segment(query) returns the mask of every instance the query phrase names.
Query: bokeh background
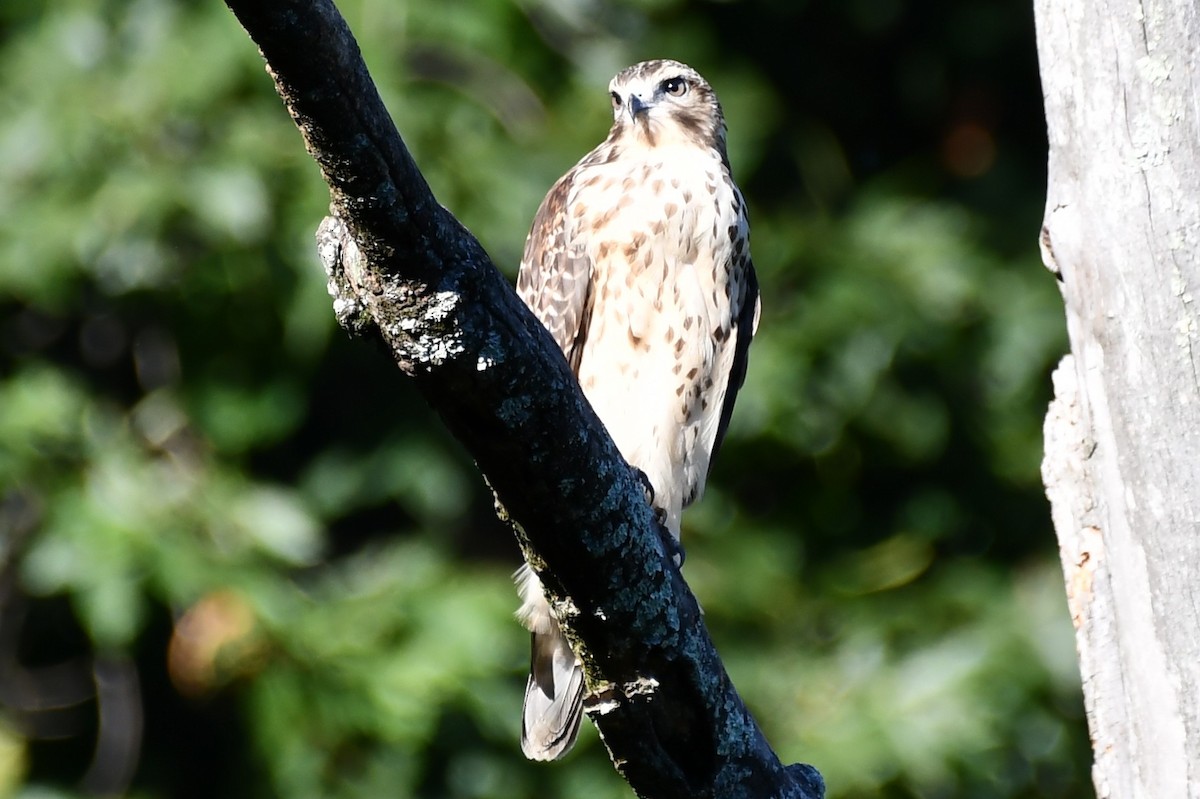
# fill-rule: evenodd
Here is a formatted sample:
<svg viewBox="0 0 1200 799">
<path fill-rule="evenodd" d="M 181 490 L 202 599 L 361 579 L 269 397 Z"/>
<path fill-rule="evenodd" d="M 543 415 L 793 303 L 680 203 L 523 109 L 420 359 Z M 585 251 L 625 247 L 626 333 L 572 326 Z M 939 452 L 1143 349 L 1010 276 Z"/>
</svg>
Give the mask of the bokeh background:
<svg viewBox="0 0 1200 799">
<path fill-rule="evenodd" d="M 4 0 L 0 23 L 0 795 L 24 797 L 630 797 L 588 723 L 569 760 L 549 767 L 523 762 L 516 743 L 528 639 L 512 618 L 517 551 L 470 460 L 381 352 L 337 330 L 312 240 L 328 197 L 247 36 L 217 0 Z M 1045 146 L 1030 4 L 999 0 L 698 1 L 672 0 L 346 0 L 341 4 L 401 131 L 440 199 L 474 231 L 511 279 L 531 217 L 548 186 L 608 130 L 607 79 L 633 61 L 666 55 L 694 64 L 718 90 L 729 118 L 731 161 L 749 202 L 764 311 L 747 383 L 707 496 L 685 516 L 686 573 L 735 682 L 783 760 L 813 762 L 827 778 L 829 799 L 1091 797 L 1090 758 L 1069 620 L 1038 465 L 1049 370 L 1066 347 L 1060 299 L 1035 247 L 1043 201 Z"/>
</svg>

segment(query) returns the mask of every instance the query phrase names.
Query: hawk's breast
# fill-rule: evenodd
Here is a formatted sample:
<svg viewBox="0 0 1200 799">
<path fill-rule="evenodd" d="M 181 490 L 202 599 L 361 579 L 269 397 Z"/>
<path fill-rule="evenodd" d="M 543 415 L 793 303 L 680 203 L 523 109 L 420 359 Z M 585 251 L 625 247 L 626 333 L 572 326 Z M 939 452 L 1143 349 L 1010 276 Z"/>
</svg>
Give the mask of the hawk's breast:
<svg viewBox="0 0 1200 799">
<path fill-rule="evenodd" d="M 681 507 L 700 491 L 712 448 L 732 357 L 729 333 L 733 323 L 737 277 L 734 271 L 736 241 L 745 236 L 745 221 L 738 195 L 717 153 L 690 147 L 648 149 L 642 158 L 625 157 L 581 171 L 569 200 L 570 248 L 593 265 L 590 320 L 579 366 L 580 385 L 627 460 L 647 474 L 677 533 Z"/>
</svg>

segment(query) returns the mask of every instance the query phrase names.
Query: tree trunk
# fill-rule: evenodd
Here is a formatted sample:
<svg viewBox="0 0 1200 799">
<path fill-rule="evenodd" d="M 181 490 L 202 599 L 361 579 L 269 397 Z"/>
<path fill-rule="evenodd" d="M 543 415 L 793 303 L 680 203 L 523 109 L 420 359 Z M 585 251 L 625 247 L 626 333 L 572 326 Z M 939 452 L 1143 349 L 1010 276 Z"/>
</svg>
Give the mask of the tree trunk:
<svg viewBox="0 0 1200 799">
<path fill-rule="evenodd" d="M 1045 263 L 1061 280 L 1071 349 L 1054 374 L 1055 397 L 1046 416 L 1044 478 L 1059 541 L 1081 666 L 1086 707 L 1095 756 L 1093 775 L 1098 797 L 1165 799 L 1200 796 L 1200 352 L 1200 323 L 1194 298 L 1200 287 L 1200 15 L 1194 0 L 1100 3 L 1083 0 L 1035 0 L 1037 36 L 1049 136 L 1048 194 L 1041 243 Z"/>
</svg>

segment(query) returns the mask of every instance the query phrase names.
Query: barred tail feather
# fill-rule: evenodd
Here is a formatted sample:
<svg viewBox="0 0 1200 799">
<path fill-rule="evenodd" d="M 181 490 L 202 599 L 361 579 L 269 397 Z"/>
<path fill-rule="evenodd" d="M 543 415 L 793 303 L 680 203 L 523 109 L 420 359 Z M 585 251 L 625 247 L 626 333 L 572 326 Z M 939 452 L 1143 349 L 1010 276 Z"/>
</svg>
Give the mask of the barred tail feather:
<svg viewBox="0 0 1200 799">
<path fill-rule="evenodd" d="M 531 662 L 523 709 L 521 744 L 525 756 L 532 760 L 545 761 L 558 759 L 574 745 L 582 717 L 583 685 L 582 669 L 551 612 L 538 576 L 524 563 L 514 576 L 522 602 L 516 616 L 531 633 Z"/>
<path fill-rule="evenodd" d="M 543 761 L 558 759 L 573 747 L 581 723 L 583 692 L 582 670 L 562 633 L 556 629 L 552 634 L 531 633 L 531 665 L 524 700 L 521 740 L 522 749 L 526 757 L 532 760 Z"/>
</svg>

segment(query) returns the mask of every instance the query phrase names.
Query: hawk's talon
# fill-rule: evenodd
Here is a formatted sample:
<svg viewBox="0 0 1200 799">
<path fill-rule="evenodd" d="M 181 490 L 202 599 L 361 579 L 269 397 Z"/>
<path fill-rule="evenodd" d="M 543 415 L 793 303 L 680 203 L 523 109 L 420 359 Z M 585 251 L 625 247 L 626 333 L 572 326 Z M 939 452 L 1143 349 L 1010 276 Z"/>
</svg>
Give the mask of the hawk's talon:
<svg viewBox="0 0 1200 799">
<path fill-rule="evenodd" d="M 644 490 L 646 499 L 654 514 L 654 524 L 668 556 L 672 559 L 677 568 L 681 568 L 685 559 L 685 554 L 681 543 L 670 531 L 667 525 L 667 514 L 665 509 L 655 505 L 655 491 L 652 483 L 644 471 L 636 467 L 632 467 Z"/>
<path fill-rule="evenodd" d="M 684 548 L 680 540 L 673 535 L 664 523 L 665 515 L 656 509 L 655 527 L 663 544 L 666 553 L 675 565 L 677 570 L 681 569 L 686 557 Z"/>
<path fill-rule="evenodd" d="M 632 466 L 634 472 L 641 484 L 648 504 L 655 510 L 657 515 L 663 512 L 659 509 L 654 506 L 655 495 L 655 490 L 647 474 L 642 470 Z"/>
</svg>

